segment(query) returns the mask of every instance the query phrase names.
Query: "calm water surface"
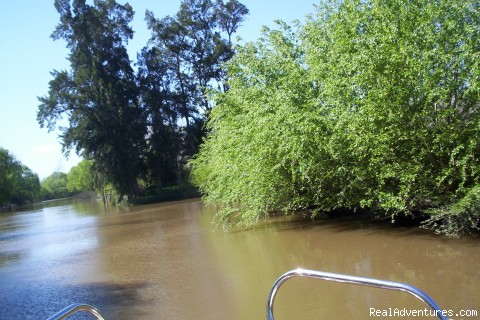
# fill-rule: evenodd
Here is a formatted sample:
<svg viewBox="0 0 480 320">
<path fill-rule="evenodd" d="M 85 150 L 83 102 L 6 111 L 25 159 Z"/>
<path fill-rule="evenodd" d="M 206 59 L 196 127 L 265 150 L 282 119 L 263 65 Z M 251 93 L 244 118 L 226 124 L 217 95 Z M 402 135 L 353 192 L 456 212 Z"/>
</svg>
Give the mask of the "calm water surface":
<svg viewBox="0 0 480 320">
<path fill-rule="evenodd" d="M 276 278 L 286 271 L 298 267 L 406 282 L 415 285 L 430 294 L 443 309 L 480 311 L 480 239 L 449 240 L 423 231 L 385 226 L 364 222 L 332 221 L 304 222 L 283 218 L 276 219 L 253 230 L 224 232 L 213 228 L 211 222 L 214 211 L 195 199 L 105 212 L 100 203 L 65 202 L 50 206 L 38 207 L 26 212 L 0 216 L 0 319 L 44 319 L 71 303 L 82 302 L 96 305 L 111 319 L 265 319 L 265 303 L 270 288 Z M 287 282 L 279 292 L 275 306 L 276 319 L 376 319 L 369 314 L 370 308 L 382 309 L 393 308 L 423 309 L 423 305 L 408 294 L 308 279 L 294 279 Z"/>
</svg>

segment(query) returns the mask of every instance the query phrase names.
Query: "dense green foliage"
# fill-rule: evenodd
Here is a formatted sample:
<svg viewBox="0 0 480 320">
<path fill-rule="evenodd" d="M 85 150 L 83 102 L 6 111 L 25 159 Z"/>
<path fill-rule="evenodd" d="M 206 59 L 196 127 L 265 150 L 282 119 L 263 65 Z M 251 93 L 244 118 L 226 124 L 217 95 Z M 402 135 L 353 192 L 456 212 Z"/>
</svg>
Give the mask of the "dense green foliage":
<svg viewBox="0 0 480 320">
<path fill-rule="evenodd" d="M 290 211 L 311 208 L 316 212 L 343 208 L 350 209 L 363 208 L 394 217 L 399 214 L 414 214 L 434 209 L 453 214 L 459 210 L 448 210 L 468 197 L 469 209 L 478 205 L 478 197 L 471 196 L 479 182 L 480 92 L 479 83 L 480 15 L 478 2 L 471 0 L 412 1 L 378 0 L 332 0 L 320 5 L 305 25 L 294 30 L 280 22 L 280 30 L 265 30 L 263 39 L 238 48 L 238 53 L 228 65 L 229 91 L 215 95 L 217 105 L 210 114 L 208 137 L 194 161 L 194 181 L 204 193 L 206 201 L 223 206 L 220 216 L 223 220 L 248 225 L 273 211 Z M 473 222 L 467 229 L 477 229 L 480 213 L 476 210 L 462 210 Z M 437 215 L 433 219 L 449 222 Z"/>
<path fill-rule="evenodd" d="M 68 125 L 63 130 L 61 137 L 65 154 L 72 148 L 85 159 L 93 162 L 91 170 L 95 184 L 99 189 L 112 185 L 119 196 L 127 195 L 135 197 L 141 194 L 140 181 L 160 187 L 181 183 L 186 162 L 196 152 L 204 134 L 203 127 L 206 113 L 212 106 L 204 93 L 215 85 L 221 85 L 224 73 L 220 66 L 232 56 L 231 36 L 249 11 L 237 1 L 183 0 L 176 16 L 157 20 L 151 12 L 146 13 L 147 23 L 152 32 L 151 40 L 138 56 L 138 75 L 134 72 L 126 49 L 127 41 L 133 37 L 133 31 L 129 25 L 133 17 L 133 9 L 129 4 L 121 5 L 113 0 L 95 0 L 92 4 L 85 0 L 55 0 L 55 6 L 60 15 L 60 22 L 51 38 L 65 40 L 70 51 L 69 59 L 71 69 L 67 71 L 53 71 L 48 96 L 41 97 L 37 117 L 40 126 L 53 129 L 61 117 L 68 119 Z"/>
<path fill-rule="evenodd" d="M 473 232 L 480 230 L 479 222 L 480 210 L 480 186 L 476 185 L 469 190 L 468 191 L 463 198 L 452 204 L 439 208 L 429 210 L 431 217 L 424 222 L 424 226 L 429 229 L 433 230 L 437 233 L 445 234 L 453 237 L 457 237 L 465 233 L 476 234 Z"/>
<path fill-rule="evenodd" d="M 60 172 L 55 172 L 51 175 L 40 182 L 38 175 L 22 164 L 7 150 L 0 147 L 0 209 L 11 204 L 21 205 L 27 203 L 39 200 L 48 200 L 62 198 L 70 196 L 75 193 L 90 191 L 94 191 L 93 179 L 90 170 L 92 165 L 90 161 L 84 160 L 70 170 L 68 174 Z"/>
<path fill-rule="evenodd" d="M 83 160 L 75 166 L 71 168 L 67 174 L 62 172 L 55 172 L 41 181 L 41 190 L 40 195 L 42 200 L 47 200 L 58 199 L 72 196 L 72 195 L 85 192 L 95 191 L 95 183 L 92 171 L 93 163 L 88 160 Z M 100 189 L 105 188 L 102 185 Z"/>
<path fill-rule="evenodd" d="M 78 193 L 85 192 L 94 191 L 94 180 L 92 174 L 92 162 L 87 160 L 83 160 L 78 164 L 71 168 L 66 178 L 66 186 L 68 191 L 72 193 Z"/>
<path fill-rule="evenodd" d="M 41 181 L 41 189 L 40 194 L 42 200 L 48 200 L 64 198 L 69 197 L 72 193 L 68 190 L 67 185 L 67 174 L 60 172 L 54 172 L 49 176 Z"/>
<path fill-rule="evenodd" d="M 19 205 L 23 204 L 27 202 L 31 202 L 37 199 L 40 189 L 40 184 L 38 176 L 27 167 L 23 165 L 6 149 L 0 147 L 0 209 L 12 203 Z"/>
</svg>

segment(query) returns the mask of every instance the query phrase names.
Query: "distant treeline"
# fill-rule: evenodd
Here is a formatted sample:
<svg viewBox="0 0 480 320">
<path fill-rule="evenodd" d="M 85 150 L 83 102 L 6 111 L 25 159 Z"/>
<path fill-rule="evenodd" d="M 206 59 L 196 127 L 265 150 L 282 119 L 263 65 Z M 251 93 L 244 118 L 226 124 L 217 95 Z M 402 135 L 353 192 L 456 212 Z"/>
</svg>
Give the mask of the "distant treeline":
<svg viewBox="0 0 480 320">
<path fill-rule="evenodd" d="M 84 0 L 55 0 L 55 7 L 60 15 L 60 22 L 52 34 L 54 40 L 64 40 L 69 50 L 70 70 L 53 70 L 48 95 L 39 98 L 40 103 L 37 115 L 39 125 L 53 131 L 59 119 L 67 119 L 68 125 L 60 128 L 63 147 L 66 154 L 72 149 L 78 154 L 91 162 L 91 171 L 96 189 L 111 188 L 120 196 L 137 197 L 151 186 L 162 187 L 179 184 L 188 177 L 187 161 L 196 153 L 204 135 L 204 122 L 213 105 L 206 94 L 211 90 L 226 91 L 226 73 L 222 67 L 234 54 L 232 36 L 245 18 L 249 10 L 237 0 L 183 0 L 177 14 L 159 19 L 147 10 L 145 17 L 148 27 L 151 31 L 151 38 L 138 55 L 134 65 L 127 53 L 126 44 L 133 36 L 133 31 L 129 25 L 135 12 L 129 4 L 122 5 L 112 0 L 99 0 L 89 4 Z"/>
<path fill-rule="evenodd" d="M 40 182 L 37 174 L 17 160 L 15 156 L 6 149 L 0 147 L 0 211 L 9 208 L 11 204 L 21 205 L 28 202 L 32 202 L 38 198 L 40 190 Z"/>
<path fill-rule="evenodd" d="M 39 197 L 40 200 L 49 200 L 70 197 L 80 193 L 100 191 L 96 187 L 91 173 L 92 161 L 84 160 L 70 169 L 69 173 L 55 172 L 41 181 L 41 185 Z"/>
<path fill-rule="evenodd" d="M 0 210 L 9 210 L 13 204 L 19 206 L 37 201 L 48 200 L 68 197 L 83 192 L 90 192 L 95 190 L 94 181 L 91 174 L 91 162 L 87 160 L 83 160 L 77 165 L 71 168 L 68 174 L 61 172 L 54 172 L 48 177 L 40 181 L 38 175 L 19 161 L 7 150 L 0 147 Z"/>
<path fill-rule="evenodd" d="M 352 212 L 366 211 L 393 221 L 404 215 L 425 219 L 424 226 L 449 235 L 458 235 L 464 232 L 479 232 L 480 222 L 480 2 L 472 0 L 407 1 L 389 0 L 325 0 L 320 4 L 304 25 L 292 27 L 280 21 L 277 31 L 265 29 L 260 40 L 237 48 L 237 53 L 227 65 L 229 90 L 215 94 L 216 105 L 209 114 L 207 138 L 192 164 L 194 181 L 205 195 L 207 201 L 221 206 L 220 221 L 248 226 L 272 212 L 310 211 L 314 215 L 340 209 Z"/>
</svg>

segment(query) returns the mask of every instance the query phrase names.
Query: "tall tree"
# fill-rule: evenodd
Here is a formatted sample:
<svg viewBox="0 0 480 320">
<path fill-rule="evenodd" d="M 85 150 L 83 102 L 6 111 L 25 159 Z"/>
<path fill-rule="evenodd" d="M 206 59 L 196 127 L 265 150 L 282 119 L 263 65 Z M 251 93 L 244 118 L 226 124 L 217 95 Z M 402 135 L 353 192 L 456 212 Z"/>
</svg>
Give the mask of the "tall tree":
<svg viewBox="0 0 480 320">
<path fill-rule="evenodd" d="M 204 134 L 203 127 L 206 115 L 213 105 L 207 98 L 207 92 L 212 89 L 224 89 L 225 73 L 221 66 L 232 57 L 233 51 L 231 36 L 237 29 L 249 10 L 237 1 L 228 1 L 225 5 L 224 1 L 198 0 L 184 0 L 175 16 L 156 19 L 152 12 L 146 12 L 147 25 L 152 32 L 150 43 L 139 56 L 139 80 L 143 105 L 148 115 L 150 130 L 148 142 L 149 148 L 148 159 L 154 159 L 158 183 L 174 178 L 179 172 L 179 162 L 183 163 L 198 151 L 198 147 Z M 176 173 L 172 174 L 176 168 Z"/>
<path fill-rule="evenodd" d="M 247 7 L 238 1 L 236 0 L 230 0 L 225 3 L 221 0 L 216 0 L 217 7 L 216 12 L 219 25 L 222 31 L 226 32 L 228 36 L 228 42 L 231 47 L 232 41 L 231 37 L 237 30 L 240 25 L 244 20 L 249 11 Z"/>
<path fill-rule="evenodd" d="M 145 130 L 143 114 L 138 102 L 138 90 L 125 46 L 134 34 L 129 25 L 133 17 L 133 11 L 129 4 L 121 5 L 112 0 L 94 0 L 92 5 L 87 4 L 86 0 L 55 0 L 55 7 L 60 15 L 60 22 L 53 33 L 51 38 L 65 40 L 70 51 L 69 59 L 71 71 L 53 71 L 48 95 L 39 98 L 40 104 L 37 116 L 40 126 L 52 130 L 58 119 L 67 116 L 70 125 L 62 130 L 63 147 L 66 154 L 74 147 L 77 153 L 94 160 L 93 169 L 103 180 L 111 181 L 121 194 L 137 195 L 139 191 L 137 181 L 140 169 L 140 156 L 144 143 Z"/>
<path fill-rule="evenodd" d="M 139 67 L 138 76 L 138 80 L 141 93 L 141 101 L 147 115 L 148 134 L 147 143 L 147 147 L 145 151 L 145 158 L 148 169 L 146 175 L 147 181 L 161 187 L 162 185 L 177 182 L 179 169 L 178 162 L 178 156 L 180 152 L 180 135 L 178 131 L 178 119 L 181 117 L 175 107 L 175 102 L 178 98 L 171 87 L 175 71 L 171 69 L 175 62 L 174 58 L 159 52 L 161 49 L 157 47 L 151 48 L 144 48 L 138 56 L 138 63 Z"/>
</svg>

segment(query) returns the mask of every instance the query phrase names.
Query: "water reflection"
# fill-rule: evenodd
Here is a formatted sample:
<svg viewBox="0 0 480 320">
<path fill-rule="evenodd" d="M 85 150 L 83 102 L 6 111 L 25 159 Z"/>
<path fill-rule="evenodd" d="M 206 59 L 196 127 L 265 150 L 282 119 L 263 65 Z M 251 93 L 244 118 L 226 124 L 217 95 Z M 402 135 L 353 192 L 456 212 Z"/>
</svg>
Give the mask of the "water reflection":
<svg viewBox="0 0 480 320">
<path fill-rule="evenodd" d="M 129 208 L 104 212 L 101 203 L 62 203 L 58 206 L 44 207 L 28 213 L 0 217 L 0 300 L 9 307 L 0 309 L 0 319 L 45 318 L 73 302 L 86 302 L 97 306 L 113 319 L 265 319 L 265 305 L 268 292 L 275 279 L 286 270 L 301 267 L 412 283 L 432 295 L 443 308 L 456 310 L 465 309 L 480 309 L 480 246 L 476 239 L 450 240 L 433 236 L 427 232 L 381 225 L 367 221 L 317 221 L 313 223 L 291 218 L 277 218 L 253 230 L 225 232 L 213 229 L 211 222 L 215 209 L 204 207 L 200 201 L 193 200 Z M 369 308 L 424 308 L 421 304 L 408 295 L 368 288 L 323 282 L 307 279 L 295 279 L 283 286 L 276 303 L 276 319 L 336 319 L 343 318 L 370 319 Z"/>
<path fill-rule="evenodd" d="M 0 252 L 0 267 L 1 267 L 10 263 L 14 263 L 19 261 L 21 258 L 21 254 L 18 252 L 11 253 L 7 252 Z"/>
</svg>

